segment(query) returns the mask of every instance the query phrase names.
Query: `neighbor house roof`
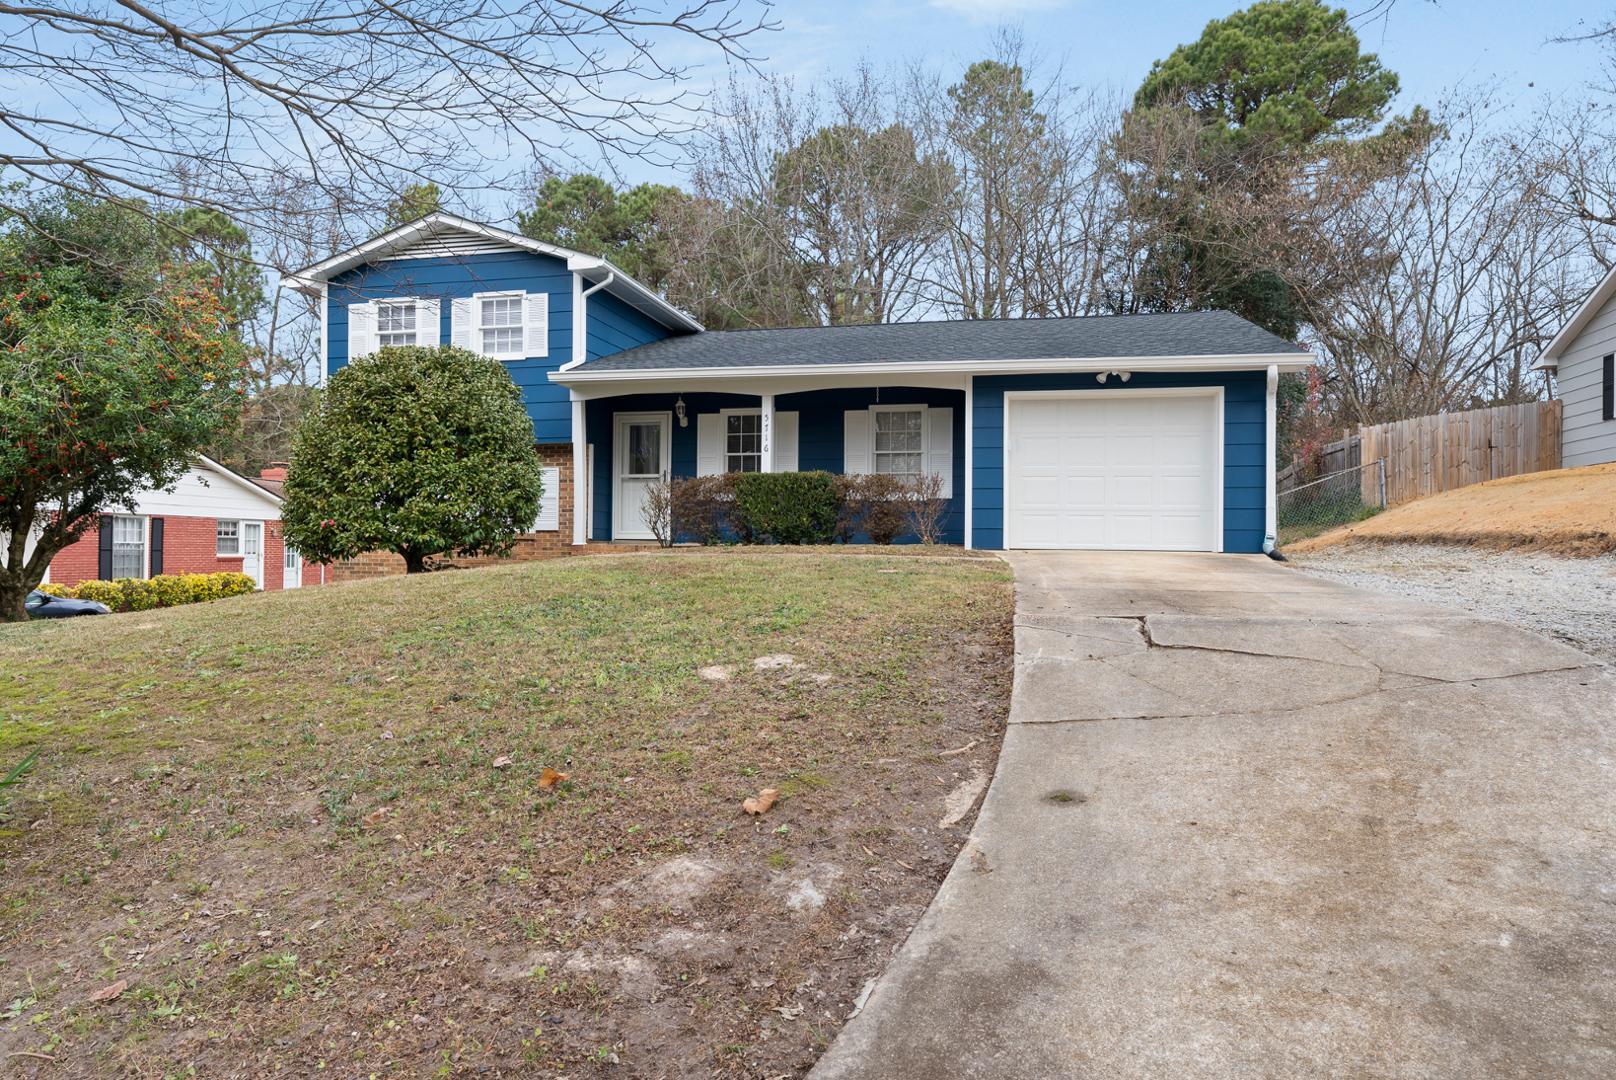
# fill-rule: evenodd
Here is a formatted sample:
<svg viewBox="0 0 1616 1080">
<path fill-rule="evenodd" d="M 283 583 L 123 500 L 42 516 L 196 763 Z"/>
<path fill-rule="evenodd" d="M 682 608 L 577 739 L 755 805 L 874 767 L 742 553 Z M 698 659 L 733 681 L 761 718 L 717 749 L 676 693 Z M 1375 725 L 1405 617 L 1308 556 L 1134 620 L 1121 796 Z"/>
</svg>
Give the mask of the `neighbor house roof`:
<svg viewBox="0 0 1616 1080">
<path fill-rule="evenodd" d="M 1616 267 L 1613 267 L 1596 287 L 1543 351 L 1534 367 L 1538 369 L 1556 369 L 1564 352 L 1576 339 L 1587 325 L 1616 293 Z"/>
<path fill-rule="evenodd" d="M 529 238 L 520 234 L 440 211 L 387 231 L 363 243 L 284 277 L 284 284 L 306 294 L 319 295 L 324 282 L 338 275 L 370 263 L 402 258 L 461 257 L 503 250 L 522 250 L 561 259 L 589 285 L 605 282 L 604 290 L 661 324 L 686 331 L 701 331 L 701 324 L 607 260 Z"/>
<path fill-rule="evenodd" d="M 932 321 L 869 325 L 710 332 L 666 339 L 592 360 L 554 376 L 557 382 L 578 381 L 637 373 L 653 376 L 664 373 L 766 373 L 790 368 L 799 371 L 916 369 L 970 371 L 1015 362 L 1131 363 L 1148 361 L 1203 362 L 1207 368 L 1228 367 L 1233 362 L 1277 362 L 1289 366 L 1308 363 L 1312 354 L 1227 311 L 1189 313 L 991 320 Z"/>
</svg>

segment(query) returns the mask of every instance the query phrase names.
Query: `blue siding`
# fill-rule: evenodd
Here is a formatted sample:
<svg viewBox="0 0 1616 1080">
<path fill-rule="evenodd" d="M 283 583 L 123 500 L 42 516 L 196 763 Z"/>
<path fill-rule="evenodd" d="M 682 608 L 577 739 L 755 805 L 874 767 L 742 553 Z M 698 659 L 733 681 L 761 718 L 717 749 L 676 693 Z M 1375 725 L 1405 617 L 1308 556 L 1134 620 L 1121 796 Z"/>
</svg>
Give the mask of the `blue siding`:
<svg viewBox="0 0 1616 1080">
<path fill-rule="evenodd" d="M 616 297 L 601 290 L 585 300 L 588 319 L 586 350 L 591 360 L 659 340 L 672 335 L 668 329 Z"/>
<path fill-rule="evenodd" d="M 450 341 L 451 300 L 481 292 L 511 290 L 548 293 L 549 303 L 548 356 L 508 362 L 506 368 L 519 388 L 534 425 L 536 443 L 563 443 L 571 440 L 571 415 L 568 389 L 549 381 L 548 376 L 572 359 L 572 314 L 573 276 L 562 259 L 528 252 L 401 260 L 366 265 L 333 278 L 328 285 L 328 371 L 334 373 L 348 362 L 348 304 L 401 296 L 437 297 L 440 302 L 440 341 Z M 602 291 L 588 299 L 588 348 L 591 359 L 663 337 L 674 333 Z"/>
<path fill-rule="evenodd" d="M 799 413 L 798 457 L 800 470 L 844 471 L 844 412 L 877 403 L 877 389 L 871 388 L 816 391 L 777 396 L 776 410 Z M 593 400 L 586 404 L 587 439 L 594 447 L 592 536 L 599 541 L 612 538 L 614 414 L 622 412 L 672 412 L 678 395 L 657 394 Z M 945 527 L 945 542 L 963 542 L 964 442 L 964 397 L 962 391 L 889 387 L 879 390 L 880 404 L 923 404 L 954 409 L 954 493 Z M 671 467 L 674 476 L 694 476 L 696 469 L 698 415 L 728 408 L 757 408 L 757 396 L 697 392 L 684 394 L 689 426 L 679 427 L 675 419 L 671 439 Z"/>
<path fill-rule="evenodd" d="M 1169 374 L 1135 373 L 1126 388 L 1218 386 L 1224 387 L 1224 550 L 1231 552 L 1261 552 L 1265 520 L 1265 372 L 1255 371 L 1224 374 Z M 1114 390 L 1126 387 L 1113 381 L 1099 386 L 1092 373 L 1009 376 L 980 376 L 974 379 L 974 480 L 973 527 L 975 547 L 993 549 L 1004 547 L 1004 391 L 1069 390 Z"/>
</svg>

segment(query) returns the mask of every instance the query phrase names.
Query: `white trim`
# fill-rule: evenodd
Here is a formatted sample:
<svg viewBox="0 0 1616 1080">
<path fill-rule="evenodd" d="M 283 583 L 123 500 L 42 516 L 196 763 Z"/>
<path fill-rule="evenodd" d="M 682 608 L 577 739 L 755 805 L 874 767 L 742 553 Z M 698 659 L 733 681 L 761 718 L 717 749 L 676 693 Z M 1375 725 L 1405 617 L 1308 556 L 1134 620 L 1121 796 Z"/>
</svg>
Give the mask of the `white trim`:
<svg viewBox="0 0 1616 1080">
<path fill-rule="evenodd" d="M 372 305 L 376 308 L 376 320 L 373 331 L 374 341 L 374 350 L 379 351 L 383 346 L 380 340 L 382 333 L 380 326 L 380 305 L 409 305 L 413 310 L 416 326 L 411 332 L 417 339 L 413 344 L 417 344 L 421 325 L 423 301 L 428 298 L 417 296 L 391 296 L 393 297 L 368 298 L 360 302 Z M 357 358 L 350 356 L 350 362 Z"/>
<path fill-rule="evenodd" d="M 216 530 L 215 559 L 237 559 L 242 558 L 242 519 L 236 518 L 215 518 Z M 224 552 L 219 550 L 219 531 L 221 526 L 227 523 L 235 525 L 235 536 L 237 551 L 233 553 Z"/>
<path fill-rule="evenodd" d="M 380 234 L 365 242 L 283 277 L 285 285 L 304 292 L 311 292 L 331 277 L 364 264 L 384 259 L 388 253 L 447 231 L 456 231 L 479 236 L 509 247 L 565 260 L 572 272 L 603 272 L 614 276 L 615 292 L 621 292 L 625 300 L 641 310 L 648 308 L 657 312 L 663 324 L 690 331 L 702 331 L 700 323 L 606 260 L 532 239 L 520 234 L 440 211 Z"/>
<path fill-rule="evenodd" d="M 1600 282 L 1543 351 L 1535 365 L 1533 370 L 1556 369 L 1560 358 L 1587 325 L 1616 293 L 1616 267 L 1613 267 Z"/>
<path fill-rule="evenodd" d="M 964 381 L 964 473 L 963 512 L 964 522 L 963 545 L 966 550 L 974 548 L 973 526 L 974 520 L 974 378 L 967 376 Z"/>
<path fill-rule="evenodd" d="M 248 492 L 267 500 L 277 507 L 284 503 L 283 497 L 274 493 L 204 455 L 198 454 L 194 456 L 196 462 L 222 476 Z"/>
<path fill-rule="evenodd" d="M 574 393 L 571 397 L 571 424 L 573 467 L 573 546 L 580 546 L 586 544 L 589 512 L 588 487 L 589 482 L 586 431 L 586 402 Z"/>
<path fill-rule="evenodd" d="M 633 536 L 625 536 L 621 523 L 623 503 L 622 494 L 624 439 L 620 436 L 623 422 L 655 420 L 661 422 L 661 442 L 660 451 L 662 476 L 667 477 L 671 468 L 672 411 L 651 411 L 616 412 L 612 414 L 613 463 L 612 472 L 612 539 L 654 539 L 647 526 L 643 535 L 638 532 Z"/>
<path fill-rule="evenodd" d="M 1277 546 L 1277 466 L 1276 457 L 1277 435 L 1277 392 L 1279 377 L 1277 366 L 1270 366 L 1266 374 L 1265 419 L 1265 533 L 1262 549 L 1265 554 L 1271 554 Z"/>
<path fill-rule="evenodd" d="M 880 474 L 876 466 L 879 453 L 894 454 L 900 451 L 877 451 L 876 446 L 877 425 L 874 418 L 876 413 L 918 412 L 922 415 L 920 433 L 921 447 L 919 451 L 920 463 L 919 477 L 930 473 L 929 462 L 930 434 L 930 406 L 923 403 L 898 403 L 890 404 L 876 403 L 867 407 L 871 417 L 869 430 L 870 442 L 870 475 L 902 475 L 898 474 Z M 911 451 L 901 451 L 905 455 Z"/>
<path fill-rule="evenodd" d="M 322 281 L 319 285 L 318 294 L 320 309 L 319 315 L 320 327 L 320 356 L 316 384 L 321 388 L 326 387 L 329 377 L 329 291 L 328 284 Z"/>
<path fill-rule="evenodd" d="M 1076 373 L 1110 371 L 1216 372 L 1262 370 L 1274 365 L 1283 371 L 1302 371 L 1315 363 L 1314 353 L 1284 354 L 1283 360 L 1272 354 L 1081 358 L 1000 359 L 743 366 L 702 368 L 576 370 L 551 372 L 548 379 L 568 385 L 630 381 L 671 382 L 693 379 L 767 378 L 793 376 L 882 375 L 916 373 L 935 375 L 951 373 L 957 375 L 1037 373 Z"/>
<path fill-rule="evenodd" d="M 473 293 L 470 298 L 472 302 L 472 323 L 470 329 L 473 336 L 473 351 L 481 356 L 503 362 L 515 362 L 533 357 L 538 358 L 545 354 L 530 354 L 527 350 L 527 298 L 531 295 L 546 296 L 547 303 L 547 294 L 530 294 L 522 289 L 489 291 Z M 518 311 L 519 320 L 514 326 L 504 328 L 519 330 L 522 344 L 517 352 L 492 352 L 486 349 L 484 342 L 483 302 L 490 300 L 512 300 L 521 300 Z"/>
<path fill-rule="evenodd" d="M 1138 398 L 1145 397 L 1212 397 L 1215 403 L 1214 424 L 1214 458 L 1213 477 L 1216 496 L 1214 522 L 1214 552 L 1224 552 L 1224 518 L 1226 495 L 1226 479 L 1224 466 L 1226 429 L 1225 416 L 1225 389 L 1221 386 L 1206 387 L 1171 387 L 1100 389 L 1075 389 L 1028 391 L 1005 390 L 1001 434 L 1003 451 L 1002 542 L 1004 550 L 1013 550 L 1010 487 L 1012 472 L 1012 444 L 1010 436 L 1011 403 L 1015 400 L 1076 398 L 1092 400 L 1101 396 Z"/>
<path fill-rule="evenodd" d="M 587 323 L 582 274 L 573 271 L 572 278 L 571 330 L 571 355 L 568 362 L 560 366 L 559 371 L 568 371 L 583 363 L 587 356 Z"/>
<path fill-rule="evenodd" d="M 775 421 L 775 398 L 773 394 L 761 395 L 759 412 L 760 420 L 760 471 L 766 473 L 775 473 L 774 433 Z M 726 470 L 728 465 L 726 452 Z"/>
</svg>

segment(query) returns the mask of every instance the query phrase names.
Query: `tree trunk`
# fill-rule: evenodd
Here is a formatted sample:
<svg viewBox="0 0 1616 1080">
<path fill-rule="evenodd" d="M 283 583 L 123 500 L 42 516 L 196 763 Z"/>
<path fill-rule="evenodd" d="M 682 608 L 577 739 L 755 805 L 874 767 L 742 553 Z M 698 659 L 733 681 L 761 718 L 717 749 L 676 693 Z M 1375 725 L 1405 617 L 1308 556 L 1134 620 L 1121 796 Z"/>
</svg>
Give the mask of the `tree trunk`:
<svg viewBox="0 0 1616 1080">
<path fill-rule="evenodd" d="M 25 601 L 31 589 L 21 578 L 20 574 L 0 572 L 0 623 L 27 621 L 28 617 L 25 607 Z"/>
<path fill-rule="evenodd" d="M 421 573 L 426 571 L 426 556 L 422 553 L 409 548 L 399 552 L 405 562 L 407 575 Z"/>
</svg>

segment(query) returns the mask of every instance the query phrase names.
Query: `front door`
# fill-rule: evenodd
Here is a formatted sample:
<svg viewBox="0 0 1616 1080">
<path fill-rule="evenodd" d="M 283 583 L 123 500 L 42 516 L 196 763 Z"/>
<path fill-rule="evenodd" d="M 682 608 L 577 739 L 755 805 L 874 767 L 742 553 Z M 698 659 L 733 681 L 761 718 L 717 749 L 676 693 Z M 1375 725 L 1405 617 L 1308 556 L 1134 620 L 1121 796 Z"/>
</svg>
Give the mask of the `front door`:
<svg viewBox="0 0 1616 1080">
<path fill-rule="evenodd" d="M 290 589 L 299 588 L 301 584 L 301 574 L 302 562 L 299 553 L 291 545 L 285 545 L 283 556 L 283 589 Z"/>
<path fill-rule="evenodd" d="M 263 527 L 261 522 L 242 522 L 242 572 L 253 578 L 257 588 L 262 590 L 264 582 L 263 551 L 262 535 Z"/>
<path fill-rule="evenodd" d="M 614 471 L 616 477 L 613 522 L 613 538 L 647 540 L 655 538 L 646 516 L 646 496 L 650 486 L 668 477 L 671 431 L 670 415 L 666 413 L 620 413 L 615 416 Z"/>
</svg>

